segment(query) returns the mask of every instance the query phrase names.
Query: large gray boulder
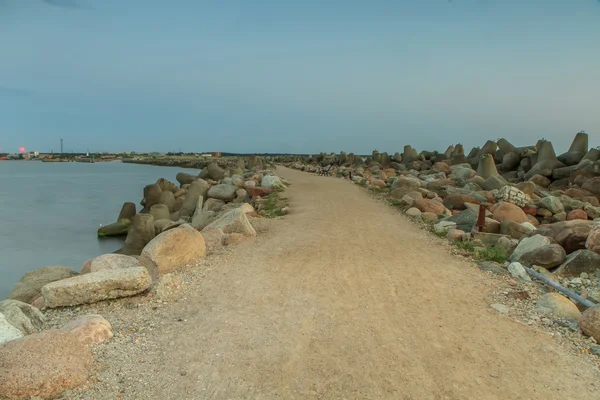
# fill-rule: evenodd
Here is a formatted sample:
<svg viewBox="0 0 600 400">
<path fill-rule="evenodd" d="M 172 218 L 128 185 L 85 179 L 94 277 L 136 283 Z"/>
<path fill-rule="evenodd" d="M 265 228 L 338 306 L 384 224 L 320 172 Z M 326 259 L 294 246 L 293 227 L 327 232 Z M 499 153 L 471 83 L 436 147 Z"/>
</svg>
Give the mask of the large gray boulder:
<svg viewBox="0 0 600 400">
<path fill-rule="evenodd" d="M 582 272 L 593 274 L 600 269 L 600 254 L 585 249 L 583 250 L 578 250 L 567 256 L 565 260 L 555 272 L 558 275 L 564 277 L 579 277 Z"/>
<path fill-rule="evenodd" d="M 540 235 L 534 235 L 530 237 L 526 237 L 521 240 L 516 248 L 510 258 L 511 261 L 520 262 L 522 256 L 527 253 L 537 250 L 545 246 L 551 245 L 552 241 L 547 237 Z"/>
<path fill-rule="evenodd" d="M 217 213 L 213 211 L 202 211 L 196 214 L 192 220 L 191 224 L 193 228 L 199 231 L 203 230 L 203 229 L 218 218 Z"/>
<path fill-rule="evenodd" d="M 208 191 L 208 198 L 212 198 L 222 200 L 227 202 L 232 200 L 236 198 L 236 192 L 238 188 L 234 185 L 228 184 L 219 184 L 211 187 Z"/>
<path fill-rule="evenodd" d="M 23 335 L 27 335 L 37 333 L 43 329 L 45 321 L 45 317 L 38 309 L 28 304 L 15 300 L 5 300 L 0 303 L 0 313 L 3 314 L 7 322 L 19 330 Z"/>
<path fill-rule="evenodd" d="M 262 178 L 261 182 L 261 186 L 269 189 L 284 188 L 285 188 L 285 186 L 280 177 L 279 177 L 275 175 L 267 175 Z"/>
<path fill-rule="evenodd" d="M 224 178 L 225 172 L 222 168 L 220 168 L 217 164 L 213 162 L 207 166 L 207 171 L 210 178 L 215 181 L 219 181 Z"/>
<path fill-rule="evenodd" d="M 531 250 L 522 254 L 517 261 L 529 266 L 533 266 L 534 265 L 549 269 L 559 266 L 566 258 L 566 252 L 559 244 L 549 244 Z"/>
<path fill-rule="evenodd" d="M 477 221 L 478 214 L 475 210 L 467 209 L 456 214 L 450 217 L 444 219 L 443 221 L 452 222 L 456 223 L 457 229 L 462 230 L 466 232 L 470 232 Z"/>
<path fill-rule="evenodd" d="M 132 268 L 113 270 L 104 270 L 83 275 L 55 282 L 45 285 L 42 289 L 42 293 L 46 307 L 51 308 L 66 306 L 74 306 L 82 304 L 88 304 L 100 301 L 136 295 L 146 290 L 150 287 L 152 280 L 148 271 L 145 267 L 134 267 Z"/>
<path fill-rule="evenodd" d="M 538 201 L 538 207 L 544 208 L 548 210 L 553 214 L 557 214 L 565 211 L 565 210 L 560 198 L 553 196 L 548 196 L 543 198 Z"/>
<path fill-rule="evenodd" d="M 7 297 L 7 299 L 18 300 L 25 303 L 31 303 L 41 296 L 41 291 L 42 287 L 49 283 L 73 277 L 79 274 L 66 266 L 46 266 L 26 273 L 14 287 Z"/>
</svg>

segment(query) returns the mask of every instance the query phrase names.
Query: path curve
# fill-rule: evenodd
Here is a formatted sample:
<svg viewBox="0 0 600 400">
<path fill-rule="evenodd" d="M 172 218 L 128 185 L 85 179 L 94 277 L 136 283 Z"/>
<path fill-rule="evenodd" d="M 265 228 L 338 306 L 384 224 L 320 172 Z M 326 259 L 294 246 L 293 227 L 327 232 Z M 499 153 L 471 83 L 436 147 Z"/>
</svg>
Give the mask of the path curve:
<svg viewBox="0 0 600 400">
<path fill-rule="evenodd" d="M 553 339 L 492 310 L 487 303 L 486 276 L 440 246 L 432 244 L 430 237 L 389 207 L 371 199 L 364 189 L 343 180 L 313 175 L 279 167 L 278 172 L 293 183 L 286 192 L 291 204 L 292 214 L 273 224 L 267 233 L 234 248 L 224 265 L 208 271 L 197 287 L 186 294 L 186 300 L 175 305 L 186 322 L 152 332 L 153 349 L 139 375 L 144 387 L 133 388 L 137 398 L 188 399 L 598 399 L 597 373 L 587 363 L 558 346 Z"/>
</svg>

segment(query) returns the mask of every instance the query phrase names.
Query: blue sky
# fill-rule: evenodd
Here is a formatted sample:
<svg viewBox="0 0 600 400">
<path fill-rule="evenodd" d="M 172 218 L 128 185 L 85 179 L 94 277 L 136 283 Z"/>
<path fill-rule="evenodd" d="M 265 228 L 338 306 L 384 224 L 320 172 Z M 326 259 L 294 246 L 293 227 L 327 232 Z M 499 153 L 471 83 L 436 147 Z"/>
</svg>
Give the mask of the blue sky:
<svg viewBox="0 0 600 400">
<path fill-rule="evenodd" d="M 12 152 L 24 145 L 29 150 L 58 151 L 62 137 L 67 151 L 91 150 L 281 152 L 345 151 L 363 153 L 376 149 L 393 153 L 409 143 L 418 149 L 443 149 L 458 141 L 468 148 L 504 136 L 518 146 L 530 144 L 542 137 L 553 141 L 557 154 L 567 149 L 574 134 L 583 129 L 590 134 L 590 146 L 600 145 L 600 2 L 593 0 L 419 0 L 409 1 L 307 0 L 303 1 L 247 0 L 0 0 L 0 149 Z"/>
</svg>

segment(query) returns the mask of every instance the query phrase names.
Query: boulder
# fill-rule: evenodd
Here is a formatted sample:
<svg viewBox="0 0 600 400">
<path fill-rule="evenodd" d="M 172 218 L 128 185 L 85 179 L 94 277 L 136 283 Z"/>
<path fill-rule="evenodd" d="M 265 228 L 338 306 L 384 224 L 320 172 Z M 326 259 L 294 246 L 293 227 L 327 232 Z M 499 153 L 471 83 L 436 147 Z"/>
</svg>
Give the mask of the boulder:
<svg viewBox="0 0 600 400">
<path fill-rule="evenodd" d="M 530 226 L 512 221 L 508 220 L 500 222 L 500 233 L 511 237 L 515 239 L 520 240 L 525 237 L 531 234 L 534 230 Z"/>
<path fill-rule="evenodd" d="M 430 225 L 432 225 L 438 222 L 438 215 L 433 213 L 427 212 L 423 212 L 425 213 L 421 213 L 421 218 L 424 223 Z"/>
<path fill-rule="evenodd" d="M 203 236 L 189 225 L 182 226 L 162 233 L 152 240 L 144 249 L 140 257 L 140 261 L 148 270 L 153 280 L 154 280 L 179 268 L 198 261 L 206 255 L 206 247 Z"/>
<path fill-rule="evenodd" d="M 156 184 L 160 187 L 163 192 L 170 192 L 174 193 L 178 191 L 180 188 L 174 183 L 164 178 L 161 178 L 157 180 Z"/>
<path fill-rule="evenodd" d="M 213 186 L 209 189 L 207 194 L 208 198 L 218 199 L 226 202 L 231 201 L 236 198 L 236 192 L 238 188 L 234 185 L 226 184 L 220 184 Z"/>
<path fill-rule="evenodd" d="M 456 228 L 462 230 L 466 232 L 470 232 L 476 224 L 478 216 L 478 213 L 470 209 L 467 209 L 456 214 L 443 220 L 444 221 L 456 223 Z"/>
<path fill-rule="evenodd" d="M 515 187 L 510 186 L 506 185 L 499 189 L 497 195 L 496 193 L 495 199 L 500 202 L 506 202 L 511 203 L 519 207 L 523 207 L 526 206 L 529 200 L 526 194 Z"/>
<path fill-rule="evenodd" d="M 250 198 L 253 198 L 257 196 L 263 197 L 267 196 L 271 193 L 271 189 L 262 187 L 256 187 L 248 186 L 248 182 L 246 182 L 246 189 Z"/>
<path fill-rule="evenodd" d="M 539 234 L 553 239 L 564 248 L 567 254 L 569 254 L 579 249 L 585 249 L 585 244 L 594 221 L 575 220 L 542 225 L 536 229 L 535 234 Z"/>
<path fill-rule="evenodd" d="M 151 214 L 138 214 L 132 218 L 132 223 L 123 247 L 119 252 L 119 253 L 127 255 L 139 255 L 146 244 L 155 237 L 154 218 Z"/>
<path fill-rule="evenodd" d="M 579 321 L 581 314 L 579 310 L 575 304 L 567 298 L 557 293 L 547 293 L 539 298 L 536 303 L 536 308 L 538 312 L 545 314 L 549 314 L 559 318 L 574 321 Z"/>
<path fill-rule="evenodd" d="M 518 262 L 511 262 L 508 267 L 508 272 L 514 277 L 526 282 L 530 282 L 531 280 L 524 267 Z"/>
<path fill-rule="evenodd" d="M 176 180 L 182 185 L 186 184 L 190 184 L 194 181 L 199 178 L 198 176 L 189 174 L 184 172 L 179 172 L 176 176 Z"/>
<path fill-rule="evenodd" d="M 568 213 L 566 218 L 568 221 L 575 220 L 588 220 L 588 215 L 584 210 L 578 209 L 574 209 Z"/>
<path fill-rule="evenodd" d="M 61 328 L 61 331 L 67 332 L 71 334 L 81 343 L 85 345 L 98 344 L 113 337 L 113 333 L 111 325 L 105 318 L 100 315 L 94 314 L 82 315 L 77 317 L 69 322 Z"/>
<path fill-rule="evenodd" d="M 65 390 L 74 388 L 86 382 L 93 366 L 93 357 L 90 349 L 78 341 L 74 335 L 58 330 L 49 330 L 31 335 L 18 340 L 11 341 L 0 347 L 0 398 L 14 399 L 39 398 L 56 398 Z"/>
<path fill-rule="evenodd" d="M 467 208 L 466 203 L 474 204 L 478 204 L 482 201 L 474 197 L 466 194 L 458 193 L 451 193 L 446 196 L 443 201 L 443 205 L 447 208 L 453 210 L 463 210 Z"/>
<path fill-rule="evenodd" d="M 580 319 L 579 323 L 582 330 L 585 334 L 589 336 L 595 338 L 596 342 L 600 342 L 600 305 L 596 305 L 591 307 L 584 311 Z"/>
<path fill-rule="evenodd" d="M 207 197 L 207 194 L 210 189 L 210 185 L 205 181 L 200 179 L 193 182 L 190 186 L 184 200 L 180 210 L 180 217 L 192 217 L 194 214 L 197 206 L 199 202 L 199 198 L 202 197 L 203 199 Z"/>
<path fill-rule="evenodd" d="M 497 234 L 501 233 L 501 223 L 491 218 L 487 217 L 485 219 L 483 229 L 482 227 L 481 232 L 486 233 L 490 233 Z"/>
<path fill-rule="evenodd" d="M 202 211 L 195 216 L 192 220 L 191 224 L 193 228 L 199 231 L 203 229 L 215 220 L 216 220 L 218 216 L 216 212 L 212 211 Z"/>
<path fill-rule="evenodd" d="M 522 256 L 527 253 L 535 251 L 545 246 L 551 245 L 552 241 L 547 237 L 540 235 L 535 235 L 530 237 L 526 237 L 521 240 L 516 248 L 510 258 L 511 261 L 517 261 L 521 260 Z"/>
<path fill-rule="evenodd" d="M 279 177 L 275 175 L 264 175 L 261 181 L 261 186 L 265 188 L 272 189 L 280 189 L 285 188 L 285 186 L 280 177 Z"/>
<path fill-rule="evenodd" d="M 167 219 L 171 218 L 170 217 L 170 212 L 168 206 L 164 204 L 154 204 L 150 209 L 149 214 L 153 216 L 154 220 Z"/>
<path fill-rule="evenodd" d="M 529 220 L 523 209 L 519 207 L 514 204 L 507 202 L 500 202 L 493 211 L 493 219 L 494 219 L 500 222 L 508 220 L 513 221 L 519 223 L 528 222 Z"/>
<path fill-rule="evenodd" d="M 2 313 L 0 313 L 0 350 L 1 348 L 1 344 L 7 342 L 15 340 L 23 337 L 25 335 L 21 331 L 8 322 L 8 321 Z M 0 383 L 1 381 L 1 370 L 0 368 Z"/>
<path fill-rule="evenodd" d="M 434 232 L 439 235 L 446 235 L 449 230 L 457 227 L 457 223 L 452 221 L 451 221 L 444 220 L 439 222 L 434 225 Z"/>
<path fill-rule="evenodd" d="M 41 296 L 41 291 L 42 287 L 49 283 L 73 277 L 79 274 L 67 267 L 61 266 L 47 266 L 26 273 L 15 286 L 7 297 L 9 299 L 18 300 L 29 304 Z"/>
<path fill-rule="evenodd" d="M 529 266 L 533 266 L 534 265 L 549 269 L 559 266 L 565 260 L 566 256 L 565 250 L 559 244 L 550 244 L 544 246 L 538 247 L 522 254 L 517 261 Z"/>
<path fill-rule="evenodd" d="M 169 212 L 171 212 L 175 211 L 175 208 L 176 200 L 173 192 L 169 191 L 163 191 L 161 194 L 159 199 L 159 203 L 166 206 Z M 155 219 L 157 219 L 156 217 L 155 215 Z"/>
<path fill-rule="evenodd" d="M 250 223 L 243 210 L 239 208 L 237 208 L 228 212 L 207 226 L 205 229 L 214 228 L 221 228 L 225 234 L 236 233 L 241 233 L 248 236 L 255 236 L 256 232 Z"/>
<path fill-rule="evenodd" d="M 222 228 L 204 228 L 201 233 L 204 238 L 207 248 L 212 248 L 224 245 L 224 243 L 226 236 Z"/>
<path fill-rule="evenodd" d="M 585 248 L 596 253 L 600 253 L 600 223 L 595 223 L 592 227 L 586 240 L 585 244 Z"/>
<path fill-rule="evenodd" d="M 583 273 L 593 274 L 600 269 L 600 254 L 584 249 L 585 250 L 577 250 L 567 256 L 565 260 L 554 273 L 559 276 L 564 277 L 579 277 Z"/>
<path fill-rule="evenodd" d="M 37 333 L 44 328 L 45 319 L 44 315 L 36 308 L 28 304 L 15 300 L 5 300 L 0 303 L 0 312 L 4 317 L 8 323 L 20 331 L 23 336 Z"/>
<path fill-rule="evenodd" d="M 554 196 L 548 196 L 539 200 L 537 206 L 549 210 L 552 214 L 556 214 L 561 213 L 565 211 L 564 207 L 559 198 Z"/>
<path fill-rule="evenodd" d="M 154 205 L 159 203 L 162 190 L 159 185 L 155 183 L 155 184 L 148 185 L 144 187 L 143 192 L 144 197 L 142 201 L 142 205 L 144 206 L 144 210 L 148 210 Z"/>
<path fill-rule="evenodd" d="M 405 215 L 410 218 L 413 219 L 420 220 L 422 212 L 417 208 L 413 207 L 411 207 L 405 211 Z"/>
<path fill-rule="evenodd" d="M 462 241 L 464 236 L 465 232 L 459 229 L 451 229 L 446 233 L 446 238 L 451 241 L 454 242 Z"/>
<path fill-rule="evenodd" d="M 397 199 L 401 199 L 405 195 L 418 189 L 421 188 L 421 183 L 419 179 L 414 177 L 406 176 L 400 176 L 392 183 L 391 189 L 390 196 Z"/>
<path fill-rule="evenodd" d="M 508 184 L 508 182 L 502 176 L 498 175 L 492 175 L 487 178 L 481 183 L 481 187 L 486 190 L 491 190 L 500 189 Z"/>
<path fill-rule="evenodd" d="M 600 195 L 600 176 L 597 176 L 586 180 L 582 186 L 582 189 L 587 191 L 591 193 L 596 196 Z"/>
<path fill-rule="evenodd" d="M 435 200 L 425 199 L 418 199 L 414 201 L 413 206 L 418 209 L 422 212 L 428 212 L 433 213 L 439 215 L 444 213 L 445 209 L 444 205 L 440 202 Z"/>
<path fill-rule="evenodd" d="M 205 212 L 209 211 L 216 212 L 221 211 L 225 205 L 226 203 L 222 200 L 212 198 L 208 198 L 205 203 L 204 201 L 203 212 Z"/>
<path fill-rule="evenodd" d="M 46 307 L 51 308 L 66 306 L 72 306 L 92 303 L 100 301 L 136 295 L 148 289 L 151 283 L 151 278 L 146 268 L 142 267 L 131 267 L 133 268 L 121 269 L 105 270 L 89 273 L 55 282 L 49 283 L 42 288 L 42 293 Z"/>
<path fill-rule="evenodd" d="M 214 163 L 210 163 L 207 167 L 208 176 L 213 180 L 218 182 L 219 181 L 224 178 L 225 172 L 222 168 L 220 168 L 217 164 L 213 162 Z"/>
<path fill-rule="evenodd" d="M 96 272 L 103 270 L 122 269 L 141 266 L 137 258 L 130 256 L 119 254 L 104 254 L 88 261 L 82 266 L 81 274 Z"/>
</svg>

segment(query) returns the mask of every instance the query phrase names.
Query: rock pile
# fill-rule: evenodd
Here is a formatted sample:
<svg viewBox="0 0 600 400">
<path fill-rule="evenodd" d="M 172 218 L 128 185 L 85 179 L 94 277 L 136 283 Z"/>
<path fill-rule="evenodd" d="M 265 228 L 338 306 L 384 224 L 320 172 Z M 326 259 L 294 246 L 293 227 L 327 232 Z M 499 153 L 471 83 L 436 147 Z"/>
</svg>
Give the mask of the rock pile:
<svg viewBox="0 0 600 400">
<path fill-rule="evenodd" d="M 87 346 L 99 343 L 113 336 L 110 323 L 99 315 L 82 316 L 66 324 L 63 328 L 46 330 L 43 309 L 76 306 L 136 295 L 147 292 L 159 297 L 180 285 L 170 272 L 199 261 L 215 246 L 238 244 L 257 234 L 250 220 L 263 214 L 270 217 L 278 201 L 278 194 L 288 183 L 273 172 L 261 157 L 252 157 L 246 161 L 251 169 L 245 170 L 245 164 L 239 162 L 230 169 L 224 169 L 215 163 L 209 164 L 197 176 L 181 173 L 176 176 L 179 186 L 163 178 L 143 188 L 142 209 L 137 213 L 134 203 L 125 203 L 116 222 L 97 230 L 100 237 L 126 235 L 123 248 L 113 254 L 102 255 L 84 263 L 80 273 L 63 266 L 43 267 L 25 274 L 9 295 L 7 300 L 0 302 L 0 398 L 53 397 L 85 381 L 92 366 L 92 356 Z"/>
<path fill-rule="evenodd" d="M 349 154 L 322 154 L 306 157 L 290 157 L 279 160 L 292 168 L 308 172 L 321 173 L 326 169 L 327 174 L 351 180 L 355 183 L 387 197 L 391 204 L 401 209 L 410 219 L 430 225 L 436 234 L 473 251 L 476 257 L 485 260 L 500 261 L 518 277 L 517 265 L 521 267 L 525 279 L 529 277 L 521 265 L 534 267 L 553 279 L 581 279 L 586 276 L 596 276 L 600 268 L 600 150 L 588 148 L 588 134 L 581 132 L 576 134 L 568 151 L 557 156 L 551 142 L 542 139 L 533 146 L 517 147 L 503 139 L 488 141 L 480 148 L 475 148 L 466 154 L 462 145 L 449 146 L 444 152 L 426 151 L 418 152 L 410 146 L 405 146 L 403 152 L 392 155 L 375 151 L 368 158 Z M 548 296 L 540 309 L 555 311 L 565 309 L 570 318 L 579 313 L 578 308 L 559 304 L 555 297 Z M 579 290 L 585 298 L 592 295 L 586 290 Z"/>
</svg>

